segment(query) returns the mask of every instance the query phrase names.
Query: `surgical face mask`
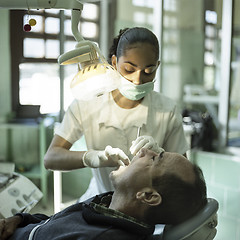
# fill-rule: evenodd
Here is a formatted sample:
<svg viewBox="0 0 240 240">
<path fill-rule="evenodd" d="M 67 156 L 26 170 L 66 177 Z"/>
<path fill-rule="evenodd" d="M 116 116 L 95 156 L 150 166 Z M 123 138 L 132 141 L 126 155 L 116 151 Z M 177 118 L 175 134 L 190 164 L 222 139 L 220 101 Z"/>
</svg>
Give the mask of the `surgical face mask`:
<svg viewBox="0 0 240 240">
<path fill-rule="evenodd" d="M 131 100 L 138 100 L 144 97 L 150 92 L 153 90 L 154 86 L 154 81 L 148 82 L 143 84 L 137 85 L 129 81 L 123 77 L 121 77 L 121 86 L 118 88 L 121 94 L 125 97 Z"/>
</svg>

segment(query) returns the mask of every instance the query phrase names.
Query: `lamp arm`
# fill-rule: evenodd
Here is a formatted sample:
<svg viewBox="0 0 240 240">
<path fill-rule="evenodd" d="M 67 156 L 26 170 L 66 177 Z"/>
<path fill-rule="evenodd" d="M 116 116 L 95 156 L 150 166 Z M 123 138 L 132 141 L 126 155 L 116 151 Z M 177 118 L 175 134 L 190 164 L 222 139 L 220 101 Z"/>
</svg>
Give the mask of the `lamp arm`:
<svg viewBox="0 0 240 240">
<path fill-rule="evenodd" d="M 71 19 L 72 29 L 73 36 L 74 36 L 77 42 L 84 40 L 81 35 L 78 29 L 78 25 L 80 21 L 81 12 L 83 8 L 83 4 L 78 0 L 6 0 L 0 0 L 0 8 L 15 9 L 67 9 L 72 9 L 72 15 Z"/>
<path fill-rule="evenodd" d="M 79 31 L 78 27 L 79 21 L 80 23 L 81 10 L 75 9 L 70 10 L 72 11 L 71 18 L 71 27 L 73 35 L 76 41 L 79 42 L 83 40 L 84 40 Z"/>
<path fill-rule="evenodd" d="M 77 9 L 81 11 L 83 8 L 83 4 L 78 0 L 6 0 L 0 0 L 0 8 L 15 9 L 52 9 L 50 8 L 59 9 Z"/>
</svg>

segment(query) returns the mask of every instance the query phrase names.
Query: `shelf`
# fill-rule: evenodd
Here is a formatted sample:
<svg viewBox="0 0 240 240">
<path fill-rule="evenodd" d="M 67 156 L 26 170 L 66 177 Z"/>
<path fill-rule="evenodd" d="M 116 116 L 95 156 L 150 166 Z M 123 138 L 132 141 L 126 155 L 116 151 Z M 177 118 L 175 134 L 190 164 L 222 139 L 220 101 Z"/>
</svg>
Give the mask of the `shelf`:
<svg viewBox="0 0 240 240">
<path fill-rule="evenodd" d="M 42 175 L 40 165 L 35 165 L 35 166 L 31 168 L 31 170 L 23 172 L 18 171 L 18 173 L 22 174 L 23 175 L 28 178 L 39 179 L 41 176 Z"/>
<path fill-rule="evenodd" d="M 8 162 L 12 162 L 16 165 L 18 164 L 18 160 L 23 162 L 26 167 L 25 171 L 20 171 L 21 169 L 15 171 L 30 179 L 40 179 L 40 188 L 43 194 L 43 198 L 41 202 L 43 206 L 46 206 L 48 201 L 47 182 L 48 184 L 48 175 L 50 172 L 45 169 L 43 161 L 44 155 L 46 151 L 47 145 L 46 133 L 46 129 L 51 126 L 54 122 L 53 118 L 46 118 L 42 118 L 37 121 L 26 121 L 3 123 L 0 124 L 0 129 L 6 130 L 6 159 Z M 26 157 L 20 156 L 15 152 L 20 151 L 20 153 L 27 154 Z M 37 160 L 37 162 L 31 163 L 28 165 L 28 159 L 33 160 Z M 27 153 L 29 146 L 33 154 L 31 155 Z M 30 128 L 29 133 L 24 130 Z M 31 135 L 33 132 L 34 130 L 34 135 Z M 16 146 L 18 147 L 16 151 Z"/>
</svg>

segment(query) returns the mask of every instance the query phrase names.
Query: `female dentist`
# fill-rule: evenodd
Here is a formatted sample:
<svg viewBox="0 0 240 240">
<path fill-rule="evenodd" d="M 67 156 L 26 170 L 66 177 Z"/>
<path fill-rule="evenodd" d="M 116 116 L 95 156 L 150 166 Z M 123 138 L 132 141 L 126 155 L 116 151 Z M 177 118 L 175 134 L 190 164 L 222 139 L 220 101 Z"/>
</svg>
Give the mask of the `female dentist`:
<svg viewBox="0 0 240 240">
<path fill-rule="evenodd" d="M 167 151 L 185 154 L 188 149 L 188 145 L 185 138 L 182 123 L 182 117 L 175 104 L 171 99 L 159 93 L 153 91 L 155 74 L 160 63 L 159 58 L 159 44 L 157 38 L 150 30 L 140 27 L 135 27 L 121 30 L 118 36 L 114 39 L 109 56 L 114 67 L 122 76 L 122 84 L 120 88 L 94 99 L 87 101 L 74 100 L 69 107 L 65 114 L 62 122 L 56 131 L 51 143 L 45 156 L 44 162 L 46 169 L 59 170 L 70 170 L 88 167 L 92 168 L 93 177 L 86 193 L 82 196 L 81 201 L 100 193 L 114 190 L 109 178 L 109 174 L 113 168 L 122 165 L 127 165 L 132 157 L 143 147 L 159 152 L 162 147 Z M 69 150 L 74 142 L 80 139 L 83 134 L 85 137 L 88 152 Z M 141 136 L 136 139 L 137 133 L 139 128 L 141 128 Z"/>
</svg>

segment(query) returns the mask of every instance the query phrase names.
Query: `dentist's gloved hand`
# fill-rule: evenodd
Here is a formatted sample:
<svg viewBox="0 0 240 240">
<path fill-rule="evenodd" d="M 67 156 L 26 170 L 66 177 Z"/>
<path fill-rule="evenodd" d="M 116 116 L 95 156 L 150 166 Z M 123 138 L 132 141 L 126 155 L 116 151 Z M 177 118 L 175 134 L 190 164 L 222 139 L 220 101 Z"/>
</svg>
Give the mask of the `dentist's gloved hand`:
<svg viewBox="0 0 240 240">
<path fill-rule="evenodd" d="M 112 148 L 111 146 L 107 146 L 104 151 L 91 150 L 87 151 L 83 156 L 83 162 L 84 166 L 93 168 L 108 167 L 115 167 L 121 165 L 129 165 L 130 161 L 128 157 L 121 149 L 117 148 Z"/>
<path fill-rule="evenodd" d="M 164 151 L 165 150 L 159 147 L 157 142 L 150 136 L 141 136 L 136 139 L 136 140 L 132 142 L 132 147 L 131 145 L 130 150 L 131 154 L 136 155 L 141 148 L 146 148 L 151 150 L 157 153 Z"/>
</svg>

